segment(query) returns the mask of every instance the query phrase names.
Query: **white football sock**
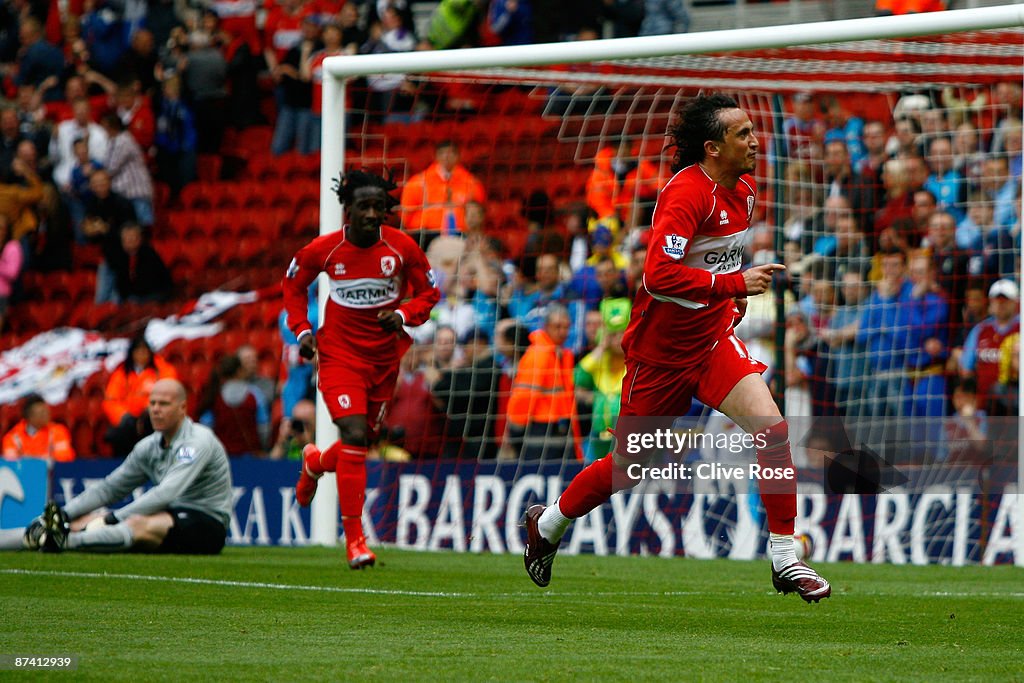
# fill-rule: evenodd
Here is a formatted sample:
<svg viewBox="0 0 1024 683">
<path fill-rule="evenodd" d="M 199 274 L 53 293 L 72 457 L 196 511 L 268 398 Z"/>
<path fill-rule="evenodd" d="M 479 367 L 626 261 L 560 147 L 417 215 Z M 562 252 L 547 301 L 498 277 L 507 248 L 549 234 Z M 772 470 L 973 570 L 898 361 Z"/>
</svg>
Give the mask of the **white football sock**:
<svg viewBox="0 0 1024 683">
<path fill-rule="evenodd" d="M 785 535 L 770 533 L 769 546 L 772 558 L 773 567 L 776 571 L 780 571 L 798 561 L 796 555 L 794 537 L 793 535 Z"/>
<path fill-rule="evenodd" d="M 105 525 L 83 531 L 69 534 L 67 545 L 68 550 L 92 552 L 122 552 L 131 548 L 133 544 L 133 535 L 131 529 L 123 522 L 113 525 Z"/>
<path fill-rule="evenodd" d="M 0 550 L 20 550 L 24 548 L 23 543 L 25 528 L 17 528 L 0 530 Z"/>
<path fill-rule="evenodd" d="M 541 515 L 538 521 L 538 527 L 541 534 L 545 539 L 554 544 L 558 543 L 573 520 L 563 515 L 556 500 L 555 504 L 548 506 Z"/>
</svg>

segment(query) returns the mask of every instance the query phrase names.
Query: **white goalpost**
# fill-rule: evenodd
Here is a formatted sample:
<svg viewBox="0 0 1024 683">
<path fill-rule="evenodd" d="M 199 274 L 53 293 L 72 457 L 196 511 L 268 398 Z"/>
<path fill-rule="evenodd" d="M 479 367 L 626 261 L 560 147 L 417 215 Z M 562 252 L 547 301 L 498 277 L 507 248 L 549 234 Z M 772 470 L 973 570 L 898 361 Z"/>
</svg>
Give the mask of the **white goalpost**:
<svg viewBox="0 0 1024 683">
<path fill-rule="evenodd" d="M 876 72 L 869 68 L 828 80 L 829 73 L 816 80 L 808 65 L 767 52 L 787 48 L 827 51 L 838 43 L 846 53 L 856 53 L 863 44 L 866 52 L 883 53 L 902 45 L 899 39 L 1002 29 L 1018 31 L 1024 24 L 1024 4 L 922 14 L 611 40 L 470 49 L 332 57 L 324 60 L 320 194 L 320 233 L 325 234 L 341 229 L 343 213 L 331 184 L 346 164 L 346 139 L 353 136 L 346 129 L 347 100 L 351 95 L 351 80 L 377 74 L 430 74 L 452 79 L 492 79 L 487 82 L 518 83 L 547 87 L 566 82 L 599 86 L 607 82 L 642 87 L 649 84 L 682 89 L 742 87 L 767 93 L 792 92 L 808 89 L 841 93 L 878 90 L 877 78 L 893 91 L 929 83 L 955 84 L 961 64 L 945 61 L 927 45 L 916 51 L 914 44 L 899 48 L 908 56 L 902 69 L 883 64 Z M 313 504 L 311 541 L 334 546 L 338 541 L 337 496 L 332 477 L 325 477 Z M 1024 566 L 1024 443 L 1018 440 L 1016 502 L 1013 527 L 1014 563 Z M 1005 80 L 1024 84 L 1024 51 L 1020 43 L 1004 46 L 1003 62 L 991 69 Z M 322 399 L 318 397 L 316 443 L 323 449 L 337 437 Z M 713 59 L 717 53 L 759 52 L 745 62 L 741 54 L 725 68 Z M 568 65 L 597 63 L 608 70 L 574 71 Z M 320 299 L 321 311 L 328 297 L 325 275 L 321 275 Z M 565 70 L 533 68 L 565 64 Z M 772 171 L 774 181 L 782 183 L 781 171 Z M 652 98 L 652 110 L 661 104 L 657 94 Z M 773 200 L 781 207 L 784 200 L 777 193 Z M 766 106 L 766 117 L 771 118 L 772 107 Z M 1024 282 L 1023 267 L 1017 281 Z M 580 146 L 586 134 L 580 131 Z"/>
</svg>

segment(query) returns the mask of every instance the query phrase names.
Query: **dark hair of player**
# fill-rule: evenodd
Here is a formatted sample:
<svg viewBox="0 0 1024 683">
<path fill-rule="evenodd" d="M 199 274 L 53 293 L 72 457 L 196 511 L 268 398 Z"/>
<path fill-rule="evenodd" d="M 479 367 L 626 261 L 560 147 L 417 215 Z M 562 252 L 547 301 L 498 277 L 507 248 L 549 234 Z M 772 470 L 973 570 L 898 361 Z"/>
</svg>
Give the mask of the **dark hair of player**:
<svg viewBox="0 0 1024 683">
<path fill-rule="evenodd" d="M 679 122 L 671 127 L 669 133 L 674 139 L 675 152 L 673 160 L 673 172 L 701 161 L 705 158 L 704 143 L 708 140 L 723 141 L 726 130 L 719 117 L 719 112 L 724 109 L 738 108 L 738 104 L 733 98 L 722 94 L 699 95 L 688 102 L 679 113 Z"/>
<path fill-rule="evenodd" d="M 387 207 L 389 211 L 399 204 L 399 200 L 389 194 L 398 188 L 393 179 L 393 174 L 389 169 L 385 169 L 384 177 L 365 170 L 354 170 L 344 173 L 333 179 L 333 190 L 337 195 L 341 204 L 348 205 L 354 201 L 355 190 L 364 187 L 377 187 L 383 190 L 387 199 Z"/>
</svg>

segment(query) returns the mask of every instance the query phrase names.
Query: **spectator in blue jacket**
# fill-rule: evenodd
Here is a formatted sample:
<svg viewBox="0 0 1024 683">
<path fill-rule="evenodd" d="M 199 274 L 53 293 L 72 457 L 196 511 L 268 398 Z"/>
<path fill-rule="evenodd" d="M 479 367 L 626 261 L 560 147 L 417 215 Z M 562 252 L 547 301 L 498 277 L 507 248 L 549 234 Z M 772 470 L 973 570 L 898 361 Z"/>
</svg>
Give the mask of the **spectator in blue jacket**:
<svg viewBox="0 0 1024 683">
<path fill-rule="evenodd" d="M 157 151 L 157 168 L 158 178 L 168 184 L 171 190 L 171 200 L 176 199 L 184 186 L 193 181 L 196 176 L 196 160 L 197 134 L 193 114 L 181 98 L 180 79 L 176 76 L 170 76 L 162 84 L 163 97 L 157 114 L 155 144 Z"/>
<path fill-rule="evenodd" d="M 900 417 L 903 410 L 903 385 L 905 380 L 906 342 L 905 336 L 899 330 L 903 302 L 909 298 L 913 286 L 905 276 L 906 254 L 900 250 L 893 250 L 881 254 L 882 277 L 875 283 L 875 288 L 864 307 L 858 326 L 856 342 L 865 348 L 868 373 L 865 392 L 869 401 L 868 410 L 872 417 Z"/>
<path fill-rule="evenodd" d="M 948 356 L 949 328 L 949 303 L 936 281 L 934 264 L 925 250 L 911 253 L 908 268 L 911 291 L 901 302 L 900 314 L 897 319 L 897 338 L 903 340 L 907 378 L 905 397 L 904 414 L 914 417 L 943 417 L 946 412 L 946 398 L 945 361 Z"/>
<path fill-rule="evenodd" d="M 502 45 L 526 45 L 534 42 L 533 19 L 532 8 L 529 0 L 491 0 L 487 19 L 490 30 L 499 37 Z"/>
<path fill-rule="evenodd" d="M 55 46 L 46 41 L 43 35 L 42 27 L 38 20 L 32 17 L 21 19 L 18 36 L 22 46 L 22 51 L 18 61 L 18 71 L 15 85 L 31 85 L 37 87 L 48 79 L 59 78 L 65 66 L 64 54 Z M 46 93 L 46 99 L 50 101 L 62 98 L 60 88 L 49 88 Z"/>
</svg>

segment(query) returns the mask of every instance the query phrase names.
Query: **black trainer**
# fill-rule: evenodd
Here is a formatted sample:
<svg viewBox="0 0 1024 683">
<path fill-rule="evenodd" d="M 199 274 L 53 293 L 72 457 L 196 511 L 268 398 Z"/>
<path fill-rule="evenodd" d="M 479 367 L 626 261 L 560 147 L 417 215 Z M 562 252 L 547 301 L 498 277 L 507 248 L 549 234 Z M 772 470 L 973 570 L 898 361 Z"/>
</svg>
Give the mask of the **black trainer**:
<svg viewBox="0 0 1024 683">
<path fill-rule="evenodd" d="M 70 521 L 66 512 L 52 500 L 47 503 L 42 517 L 44 528 L 44 532 L 41 537 L 40 549 L 44 552 L 60 553 L 65 549 L 70 528 Z"/>
<path fill-rule="evenodd" d="M 818 602 L 822 599 L 830 597 L 831 593 L 830 584 L 814 570 L 800 560 L 779 571 L 772 569 L 772 580 L 774 588 L 780 593 L 787 594 L 795 592 L 806 602 Z"/>
<path fill-rule="evenodd" d="M 557 553 L 559 543 L 553 544 L 543 537 L 539 529 L 539 521 L 541 514 L 545 511 L 545 506 L 538 504 L 530 507 L 526 513 L 525 524 L 527 531 L 527 541 L 524 551 L 524 562 L 526 570 L 532 581 L 539 587 L 545 587 L 549 585 L 551 577 L 551 567 Z"/>
<path fill-rule="evenodd" d="M 35 551 L 41 550 L 40 549 L 45 529 L 42 516 L 37 516 L 26 528 L 23 537 L 23 547 L 28 550 Z"/>
</svg>

